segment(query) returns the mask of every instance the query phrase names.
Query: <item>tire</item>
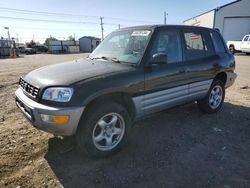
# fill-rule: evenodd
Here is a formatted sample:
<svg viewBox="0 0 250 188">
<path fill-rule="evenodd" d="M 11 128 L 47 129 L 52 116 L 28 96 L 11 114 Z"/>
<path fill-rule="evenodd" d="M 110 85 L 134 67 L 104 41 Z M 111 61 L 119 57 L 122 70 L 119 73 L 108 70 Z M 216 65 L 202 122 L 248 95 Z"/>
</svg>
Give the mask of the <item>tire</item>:
<svg viewBox="0 0 250 188">
<path fill-rule="evenodd" d="M 220 110 L 224 102 L 225 93 L 225 89 L 224 85 L 221 80 L 215 79 L 214 79 L 213 83 L 212 83 L 210 88 L 205 98 L 199 101 L 198 102 L 199 107 L 202 112 L 212 114 L 210 113 L 215 113 Z"/>
<path fill-rule="evenodd" d="M 103 103 L 99 102 L 100 103 L 96 103 L 90 107 L 80 121 L 76 134 L 76 139 L 78 147 L 82 153 L 89 155 L 91 157 L 95 157 L 99 158 L 108 156 L 114 153 L 120 149 L 122 145 L 124 145 L 128 138 L 129 131 L 131 126 L 131 119 L 128 112 L 122 105 L 112 102 L 107 102 Z"/>
<path fill-rule="evenodd" d="M 229 49 L 230 51 L 234 56 L 235 52 L 235 47 L 234 46 L 230 46 Z"/>
</svg>

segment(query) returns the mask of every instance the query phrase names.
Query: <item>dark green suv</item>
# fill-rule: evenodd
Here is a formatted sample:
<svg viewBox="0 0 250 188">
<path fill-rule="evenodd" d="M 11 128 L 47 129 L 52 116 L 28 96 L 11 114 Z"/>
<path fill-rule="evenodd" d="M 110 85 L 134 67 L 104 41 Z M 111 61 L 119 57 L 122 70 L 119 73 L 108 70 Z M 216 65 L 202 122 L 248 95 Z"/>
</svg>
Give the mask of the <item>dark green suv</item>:
<svg viewBox="0 0 250 188">
<path fill-rule="evenodd" d="M 75 135 L 80 149 L 93 156 L 106 156 L 118 149 L 126 140 L 133 122 L 149 114 L 182 104 L 197 101 L 201 110 L 207 113 L 217 112 L 222 106 L 225 94 L 225 89 L 232 85 L 236 77 L 234 56 L 230 53 L 222 37 L 218 31 L 206 28 L 189 26 L 153 25 L 155 26 L 142 26 L 126 28 L 115 31 L 108 35 L 87 59 L 53 65 L 35 70 L 20 78 L 19 83 L 20 87 L 16 92 L 16 104 L 35 127 L 57 135 Z"/>
</svg>

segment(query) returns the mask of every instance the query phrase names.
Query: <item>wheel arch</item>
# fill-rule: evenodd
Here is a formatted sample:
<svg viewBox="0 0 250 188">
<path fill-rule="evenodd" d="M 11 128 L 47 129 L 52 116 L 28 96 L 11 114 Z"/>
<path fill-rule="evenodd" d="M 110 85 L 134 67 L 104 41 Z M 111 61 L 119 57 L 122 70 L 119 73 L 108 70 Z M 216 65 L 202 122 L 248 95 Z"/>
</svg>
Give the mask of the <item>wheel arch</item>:
<svg viewBox="0 0 250 188">
<path fill-rule="evenodd" d="M 107 93 L 101 94 L 97 96 L 93 97 L 93 96 L 87 100 L 86 104 L 85 105 L 85 111 L 83 112 L 83 116 L 88 113 L 88 109 L 90 109 L 90 107 L 97 103 L 100 103 L 108 101 L 112 101 L 117 103 L 123 106 L 128 112 L 132 120 L 134 119 L 136 114 L 135 105 L 132 99 L 132 97 L 129 93 L 123 92 L 110 92 L 112 93 Z"/>
<path fill-rule="evenodd" d="M 225 72 L 221 72 L 217 74 L 214 79 L 218 79 L 218 80 L 222 81 L 222 82 L 224 85 L 225 87 L 227 80 L 227 74 Z"/>
</svg>

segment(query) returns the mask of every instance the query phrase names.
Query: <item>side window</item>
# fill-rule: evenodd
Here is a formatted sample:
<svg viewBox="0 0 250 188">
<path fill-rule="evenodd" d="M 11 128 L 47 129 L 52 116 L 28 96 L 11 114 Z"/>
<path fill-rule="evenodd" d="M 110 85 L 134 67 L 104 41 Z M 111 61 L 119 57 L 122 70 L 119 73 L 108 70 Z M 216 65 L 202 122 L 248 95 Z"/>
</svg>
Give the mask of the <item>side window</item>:
<svg viewBox="0 0 250 188">
<path fill-rule="evenodd" d="M 202 36 L 200 32 L 184 32 L 185 45 L 186 51 L 187 60 L 192 60 L 201 58 L 205 57 L 206 53 L 205 52 L 205 48 L 203 42 Z"/>
<path fill-rule="evenodd" d="M 210 35 L 208 30 L 205 30 L 202 32 L 203 36 L 203 41 L 204 43 L 206 56 L 210 56 L 215 55 L 215 52 L 212 40 L 211 39 Z"/>
<path fill-rule="evenodd" d="M 250 36 L 246 36 L 243 40 L 244 41 L 248 41 L 249 37 Z"/>
<path fill-rule="evenodd" d="M 150 53 L 150 57 L 151 57 L 155 54 L 162 53 L 160 54 L 165 54 L 167 57 L 167 62 L 165 63 L 177 63 L 182 61 L 182 49 L 181 45 L 180 32 L 177 30 L 173 30 L 175 29 L 171 30 L 159 31 L 153 43 L 152 49 Z"/>
<path fill-rule="evenodd" d="M 218 53 L 222 53 L 226 52 L 226 49 L 223 43 L 221 36 L 215 31 L 210 31 L 210 33 L 215 49 L 216 52 Z"/>
</svg>

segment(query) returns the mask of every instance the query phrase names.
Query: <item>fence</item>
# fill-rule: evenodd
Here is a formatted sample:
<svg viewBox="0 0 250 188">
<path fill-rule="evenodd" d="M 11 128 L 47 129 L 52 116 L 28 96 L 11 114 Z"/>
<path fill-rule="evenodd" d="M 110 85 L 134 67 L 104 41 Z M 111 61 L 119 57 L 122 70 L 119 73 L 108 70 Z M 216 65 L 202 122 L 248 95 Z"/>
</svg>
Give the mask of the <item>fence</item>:
<svg viewBox="0 0 250 188">
<path fill-rule="evenodd" d="M 64 41 L 54 40 L 50 40 L 49 43 L 48 47 L 48 51 L 51 53 L 75 53 L 80 51 L 79 48 L 79 41 L 69 40 Z"/>
</svg>

